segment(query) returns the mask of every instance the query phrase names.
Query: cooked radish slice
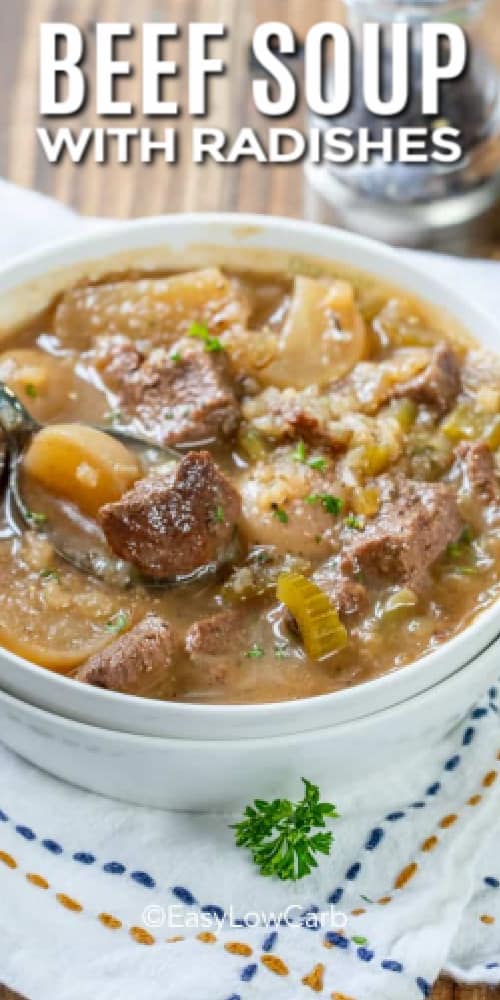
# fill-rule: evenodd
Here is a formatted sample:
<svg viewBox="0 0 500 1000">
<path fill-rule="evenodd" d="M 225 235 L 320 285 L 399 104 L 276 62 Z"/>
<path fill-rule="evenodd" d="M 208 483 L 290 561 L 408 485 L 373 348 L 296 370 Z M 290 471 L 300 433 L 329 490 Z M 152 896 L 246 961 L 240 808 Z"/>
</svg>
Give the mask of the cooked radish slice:
<svg viewBox="0 0 500 1000">
<path fill-rule="evenodd" d="M 23 348 L 8 351 L 0 355 L 0 380 L 8 385 L 35 418 L 42 422 L 54 418 L 67 403 L 70 395 L 75 390 L 75 378 L 72 368 L 64 361 L 58 360 L 38 350 Z"/>
<path fill-rule="evenodd" d="M 66 674 L 109 645 L 110 639 L 108 634 L 100 640 L 73 649 L 59 650 L 34 641 L 25 640 L 17 633 L 12 632 L 4 626 L 0 626 L 0 645 L 17 655 L 31 662 L 57 673 Z"/>
<path fill-rule="evenodd" d="M 45 427 L 33 439 L 24 457 L 24 471 L 51 493 L 74 502 L 87 515 L 95 518 L 102 505 L 118 500 L 142 474 L 138 460 L 122 443 L 103 432 L 81 424 L 60 424 Z"/>
<path fill-rule="evenodd" d="M 295 284 L 295 289 L 288 316 L 279 340 L 277 357 L 259 372 L 261 382 L 283 388 L 290 386 L 299 389 L 312 384 L 324 385 L 340 378 L 353 368 L 366 352 L 366 335 L 364 321 L 355 303 L 353 287 L 347 281 L 334 281 L 330 283 L 305 277 L 297 277 Z"/>
</svg>

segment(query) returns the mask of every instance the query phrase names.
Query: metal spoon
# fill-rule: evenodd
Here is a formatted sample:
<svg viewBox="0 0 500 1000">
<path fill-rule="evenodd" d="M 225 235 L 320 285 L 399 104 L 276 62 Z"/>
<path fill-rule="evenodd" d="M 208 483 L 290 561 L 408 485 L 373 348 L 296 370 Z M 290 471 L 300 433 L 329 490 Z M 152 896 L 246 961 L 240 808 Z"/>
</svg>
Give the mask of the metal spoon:
<svg viewBox="0 0 500 1000">
<path fill-rule="evenodd" d="M 27 507 L 22 496 L 19 479 L 23 453 L 31 437 L 43 429 L 43 424 L 35 420 L 12 390 L 0 380 L 0 428 L 4 431 L 6 442 L 5 457 L 2 475 L 4 482 L 3 504 L 4 508 L 4 527 L 0 529 L 0 540 L 21 535 L 25 529 L 46 531 L 58 555 L 81 571 L 120 586 L 127 586 L 137 575 L 129 563 L 114 557 L 105 542 L 94 549 L 86 546 L 84 550 L 70 546 L 64 535 Z M 145 469 L 161 462 L 162 458 L 168 461 L 180 461 L 181 454 L 169 446 L 159 447 L 122 429 L 90 425 L 118 440 L 138 453 L 141 463 Z"/>
</svg>

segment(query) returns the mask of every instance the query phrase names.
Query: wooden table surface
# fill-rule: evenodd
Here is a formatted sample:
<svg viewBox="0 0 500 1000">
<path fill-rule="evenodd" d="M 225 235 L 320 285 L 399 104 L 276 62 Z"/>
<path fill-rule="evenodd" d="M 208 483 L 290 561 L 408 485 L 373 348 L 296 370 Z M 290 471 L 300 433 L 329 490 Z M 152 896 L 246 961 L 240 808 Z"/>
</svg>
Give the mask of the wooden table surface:
<svg viewBox="0 0 500 1000">
<path fill-rule="evenodd" d="M 53 121 L 40 122 L 38 114 L 38 25 L 44 21 L 70 21 L 87 30 L 87 66 L 91 95 L 87 109 L 75 120 L 58 120 L 57 124 L 79 128 L 84 126 L 159 125 L 153 121 L 127 120 L 98 121 L 93 110 L 92 85 L 94 74 L 94 25 L 96 21 L 129 21 L 138 26 L 144 21 L 167 20 L 185 25 L 188 21 L 223 21 L 229 29 L 223 52 L 233 69 L 228 83 L 217 87 L 211 113 L 201 124 L 218 126 L 233 135 L 245 123 L 262 130 L 272 123 L 263 119 L 254 111 L 250 97 L 250 68 L 248 47 L 255 25 L 262 21 L 282 20 L 292 25 L 300 39 L 311 23 L 341 16 L 341 0 L 169 0 L 168 4 L 151 0 L 0 0 L 0 175 L 20 184 L 51 195 L 87 214 L 124 217 L 188 210 L 241 210 L 300 216 L 304 215 L 302 166 L 261 166 L 249 161 L 240 166 L 192 166 L 187 155 L 175 166 L 167 166 L 158 159 L 150 165 L 109 163 L 100 166 L 88 158 L 84 164 L 74 165 L 66 161 L 50 166 L 42 154 L 35 131 L 38 124 L 53 126 Z M 434 989 L 433 1000 L 494 1000 L 500 993 L 481 987 L 459 987 L 444 979 Z M 487 43 L 500 64 L 500 33 L 499 0 L 488 0 Z M 139 89 L 140 74 L 120 85 L 120 99 L 140 102 Z M 118 55 L 139 63 L 140 31 L 134 41 L 128 42 Z M 185 97 L 186 73 L 173 80 L 169 96 L 182 102 Z M 179 128 L 181 147 L 186 146 L 193 123 L 186 117 L 170 122 Z M 484 247 L 484 255 L 500 255 L 500 216 L 497 239 Z M 175 55 L 181 63 L 186 55 L 186 32 L 175 46 Z M 300 108 L 282 124 L 301 127 L 304 111 Z M 0 986 L 0 1000 L 12 1000 L 15 995 Z"/>
</svg>

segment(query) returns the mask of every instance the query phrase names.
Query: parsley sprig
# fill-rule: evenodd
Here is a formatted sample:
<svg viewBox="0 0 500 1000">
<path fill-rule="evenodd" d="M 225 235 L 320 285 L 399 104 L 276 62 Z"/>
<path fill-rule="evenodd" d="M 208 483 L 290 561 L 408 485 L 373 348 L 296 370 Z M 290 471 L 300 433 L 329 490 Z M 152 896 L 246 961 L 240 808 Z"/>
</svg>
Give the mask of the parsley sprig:
<svg viewBox="0 0 500 1000">
<path fill-rule="evenodd" d="M 303 777 L 304 795 L 301 801 L 293 803 L 287 799 L 276 799 L 270 802 L 256 799 L 253 804 L 246 807 L 243 820 L 233 826 L 237 846 L 246 847 L 251 851 L 253 860 L 263 876 L 275 876 L 282 880 L 298 880 L 309 874 L 318 864 L 316 857 L 317 853 L 329 855 L 334 837 L 332 832 L 324 829 L 328 818 L 334 819 L 339 816 L 334 804 L 320 801 L 320 792 L 318 787 Z M 321 828 L 315 833 L 310 832 L 315 828 Z"/>
</svg>

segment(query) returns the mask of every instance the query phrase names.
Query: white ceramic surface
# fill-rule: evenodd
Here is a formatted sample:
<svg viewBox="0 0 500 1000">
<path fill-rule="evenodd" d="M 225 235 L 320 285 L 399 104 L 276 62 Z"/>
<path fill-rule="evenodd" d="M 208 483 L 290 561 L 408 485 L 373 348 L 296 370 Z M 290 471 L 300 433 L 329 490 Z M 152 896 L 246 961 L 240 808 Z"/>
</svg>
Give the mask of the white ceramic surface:
<svg viewBox="0 0 500 1000">
<path fill-rule="evenodd" d="M 238 810 L 255 797 L 271 797 L 296 794 L 297 776 L 302 774 L 319 783 L 323 793 L 341 802 L 342 788 L 365 781 L 376 772 L 387 772 L 402 759 L 407 767 L 461 720 L 473 701 L 497 680 L 500 670 L 500 640 L 464 669 L 420 695 L 398 705 L 362 719 L 310 732 L 271 738 L 227 740 L 183 740 L 138 736 L 89 726 L 45 712 L 0 691 L 0 731 L 2 740 L 20 755 L 57 776 L 94 791 L 131 802 L 178 810 Z"/>
<path fill-rule="evenodd" d="M 119 267 L 157 268 L 162 266 L 179 268 L 217 262 L 241 266 L 266 267 L 266 253 L 283 265 L 289 260 L 298 270 L 302 254 L 337 262 L 375 274 L 424 298 L 441 309 L 449 309 L 451 297 L 453 314 L 476 338 L 491 348 L 498 347 L 496 325 L 474 305 L 404 260 L 397 252 L 380 244 L 334 229 L 283 219 L 241 215 L 185 215 L 118 223 L 97 233 L 56 244 L 16 260 L 0 271 L 0 337 L 14 319 L 18 321 L 43 308 L 54 294 L 84 275 L 95 277 Z M 259 738 L 314 731 L 363 717 L 409 699 L 452 674 L 486 648 L 500 632 L 500 609 L 498 605 L 484 613 L 462 634 L 406 668 L 357 687 L 321 697 L 271 705 L 237 706 L 186 705 L 134 698 L 81 685 L 33 665 L 5 651 L 0 651 L 0 687 L 13 695 L 66 717 L 97 726 L 142 735 L 173 737 L 185 740 L 221 740 Z M 474 671 L 463 674 L 471 679 L 471 703 Z"/>
</svg>

